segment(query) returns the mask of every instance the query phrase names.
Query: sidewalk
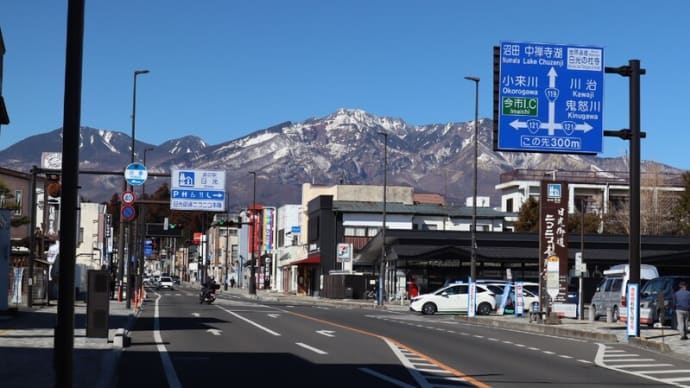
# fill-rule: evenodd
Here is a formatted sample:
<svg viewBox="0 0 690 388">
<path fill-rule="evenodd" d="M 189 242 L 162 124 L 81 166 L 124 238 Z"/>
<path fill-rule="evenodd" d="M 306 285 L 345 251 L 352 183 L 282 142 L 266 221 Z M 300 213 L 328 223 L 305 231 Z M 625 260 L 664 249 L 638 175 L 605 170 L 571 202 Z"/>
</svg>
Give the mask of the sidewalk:
<svg viewBox="0 0 690 388">
<path fill-rule="evenodd" d="M 0 316 L 0 361 L 0 385 L 4 388 L 24 387 L 29 388 L 42 388 L 55 386 L 55 374 L 53 366 L 54 340 L 54 328 L 57 321 L 57 306 L 54 300 L 51 306 L 35 306 L 31 309 L 21 305 L 16 309 Z M 117 328 L 129 328 L 134 320 L 134 311 L 126 308 L 125 302 L 110 301 L 109 338 L 86 338 L 86 302 L 76 301 L 74 306 L 75 320 L 73 362 L 73 387 L 110 387 L 114 380 L 115 368 L 121 350 L 112 342 Z"/>
<path fill-rule="evenodd" d="M 549 324 L 530 322 L 528 316 L 519 317 L 512 315 L 496 315 L 469 317 L 456 314 L 453 318 L 478 324 L 510 329 L 528 331 L 561 336 L 584 338 L 604 343 L 611 343 L 615 342 L 624 343 L 654 351 L 680 359 L 690 361 L 690 341 L 682 341 L 678 331 L 668 328 L 652 328 L 640 324 L 640 337 L 628 337 L 625 323 L 619 322 L 608 323 L 604 320 L 595 321 L 560 318 L 560 324 Z M 235 288 L 230 288 L 226 291 L 222 289 L 220 295 L 226 294 L 233 294 L 260 300 L 316 305 L 329 305 L 343 307 L 353 307 L 377 309 L 382 309 L 392 311 L 409 311 L 408 301 L 391 303 L 386 303 L 382 306 L 377 306 L 374 301 L 349 299 L 340 300 L 315 297 L 290 295 L 278 292 L 257 290 L 257 295 L 249 295 L 247 289 Z"/>
</svg>

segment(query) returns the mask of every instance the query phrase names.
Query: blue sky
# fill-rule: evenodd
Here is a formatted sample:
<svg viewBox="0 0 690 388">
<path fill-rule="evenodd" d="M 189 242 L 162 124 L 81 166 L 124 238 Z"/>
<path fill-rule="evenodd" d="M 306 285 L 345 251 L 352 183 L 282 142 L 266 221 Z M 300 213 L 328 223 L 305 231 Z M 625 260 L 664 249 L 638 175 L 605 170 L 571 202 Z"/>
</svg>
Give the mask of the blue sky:
<svg viewBox="0 0 690 388">
<path fill-rule="evenodd" d="M 648 136 L 642 140 L 642 158 L 690 170 L 687 148 L 690 142 L 688 119 L 690 86 L 686 69 L 690 60 L 690 2 L 677 0 L 649 3 L 624 0 L 538 1 L 516 1 L 284 0 L 148 0 L 86 1 L 81 125 L 131 133 L 132 81 L 134 69 L 151 70 L 137 79 L 136 139 L 155 144 L 184 135 L 196 135 L 215 145 L 288 120 L 296 122 L 329 114 L 340 108 L 358 108 L 377 115 L 401 118 L 414 125 L 468 121 L 474 118 L 474 84 L 463 77 L 480 76 L 480 117 L 492 117 L 492 47 L 507 41 L 603 46 L 606 67 L 627 66 L 629 59 L 639 59 L 647 72 L 641 79 L 642 129 Z M 0 132 L 0 150 L 34 134 L 62 127 L 67 0 L 3 0 L 0 4 L 0 26 L 7 51 L 4 60 L 3 94 L 12 121 Z M 628 78 L 610 74 L 605 76 L 603 119 L 604 129 L 628 128 Z M 625 156 L 630 148 L 627 141 L 606 137 L 600 156 Z"/>
</svg>

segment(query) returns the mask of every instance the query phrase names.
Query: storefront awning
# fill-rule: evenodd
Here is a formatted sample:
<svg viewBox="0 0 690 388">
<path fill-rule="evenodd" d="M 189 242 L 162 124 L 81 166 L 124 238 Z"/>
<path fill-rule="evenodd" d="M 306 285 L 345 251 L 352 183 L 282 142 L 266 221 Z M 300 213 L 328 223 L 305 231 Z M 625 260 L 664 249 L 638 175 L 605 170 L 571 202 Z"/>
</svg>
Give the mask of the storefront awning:
<svg viewBox="0 0 690 388">
<path fill-rule="evenodd" d="M 320 264 L 320 254 L 315 254 L 317 255 L 312 255 L 305 258 L 292 263 L 291 264 L 291 265 L 295 265 L 316 264 Z"/>
</svg>

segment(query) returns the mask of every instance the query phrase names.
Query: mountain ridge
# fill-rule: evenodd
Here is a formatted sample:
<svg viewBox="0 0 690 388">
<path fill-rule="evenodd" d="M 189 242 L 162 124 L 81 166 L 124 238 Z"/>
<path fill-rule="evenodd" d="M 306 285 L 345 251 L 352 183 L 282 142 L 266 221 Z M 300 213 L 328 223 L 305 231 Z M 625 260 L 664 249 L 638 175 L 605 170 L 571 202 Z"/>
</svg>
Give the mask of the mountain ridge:
<svg viewBox="0 0 690 388">
<path fill-rule="evenodd" d="M 209 145 L 199 136 L 190 135 L 164 141 L 159 146 L 136 140 L 134 161 L 142 161 L 145 155 L 148 170 L 165 174 L 173 169 L 226 170 L 227 194 L 231 201 L 230 208 L 243 207 L 252 200 L 253 188 L 249 171 L 257 172 L 257 201 L 277 206 L 287 203 L 299 203 L 302 182 L 331 185 L 340 183 L 381 185 L 383 181 L 383 152 L 386 139 L 388 185 L 412 185 L 417 192 L 431 192 L 445 195 L 450 203 L 459 204 L 472 195 L 474 152 L 473 148 L 474 122 L 411 125 L 399 118 L 376 116 L 360 109 L 340 109 L 324 117 L 313 117 L 300 122 L 283 122 L 219 144 Z M 497 205 L 498 196 L 494 188 L 500 181 L 500 174 L 518 169 L 589 171 L 627 171 L 626 158 L 601 158 L 591 155 L 497 152 L 493 151 L 492 134 L 493 121 L 489 119 L 480 119 L 478 125 L 478 195 L 492 197 L 492 207 Z M 86 127 L 80 129 L 80 169 L 111 172 L 122 170 L 131 160 L 131 137 L 122 132 Z M 40 162 L 41 152 L 60 152 L 62 148 L 62 129 L 56 129 L 45 133 L 31 136 L 1 151 L 0 155 L 6 168 L 27 172 Z M 121 177 L 106 174 L 93 176 L 82 174 L 80 180 L 82 198 L 98 202 L 106 201 L 121 190 Z M 146 182 L 147 192 L 151 192 L 170 179 L 154 178 Z M 663 171 L 679 174 L 682 170 L 654 162 L 644 162 L 659 165 Z M 388 134 L 385 140 L 382 132 Z"/>
</svg>

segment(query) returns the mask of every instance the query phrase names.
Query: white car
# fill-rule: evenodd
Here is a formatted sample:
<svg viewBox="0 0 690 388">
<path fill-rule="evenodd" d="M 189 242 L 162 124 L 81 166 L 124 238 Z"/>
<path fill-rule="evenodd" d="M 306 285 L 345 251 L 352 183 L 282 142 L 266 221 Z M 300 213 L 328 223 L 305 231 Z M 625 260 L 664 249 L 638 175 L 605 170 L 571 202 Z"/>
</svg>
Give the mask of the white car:
<svg viewBox="0 0 690 388">
<path fill-rule="evenodd" d="M 157 287 L 158 290 L 165 288 L 167 289 L 174 290 L 174 283 L 172 278 L 168 276 L 161 276 L 158 282 Z"/>
<path fill-rule="evenodd" d="M 455 283 L 442 288 L 434 292 L 420 295 L 411 299 L 410 304 L 410 310 L 427 315 L 433 314 L 437 312 L 442 313 L 466 313 L 468 309 L 468 284 L 463 284 Z M 480 315 L 489 315 L 495 308 L 495 295 L 485 285 L 476 284 L 476 312 Z"/>
</svg>

